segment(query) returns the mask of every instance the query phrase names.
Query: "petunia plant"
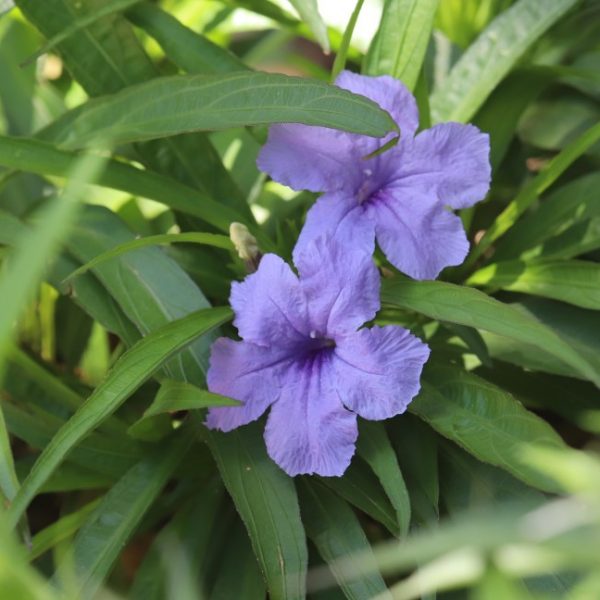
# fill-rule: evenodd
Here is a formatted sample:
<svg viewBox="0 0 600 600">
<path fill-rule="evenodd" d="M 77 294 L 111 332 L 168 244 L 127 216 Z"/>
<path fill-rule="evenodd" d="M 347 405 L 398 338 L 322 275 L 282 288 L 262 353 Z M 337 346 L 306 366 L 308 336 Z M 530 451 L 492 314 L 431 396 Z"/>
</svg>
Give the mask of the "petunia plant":
<svg viewBox="0 0 600 600">
<path fill-rule="evenodd" d="M 599 455 L 600 311 L 598 4 L 595 0 L 353 0 L 0 0 L 0 599 L 265 600 L 469 598 L 525 600 L 600 599 L 598 582 L 600 529 Z"/>
</svg>

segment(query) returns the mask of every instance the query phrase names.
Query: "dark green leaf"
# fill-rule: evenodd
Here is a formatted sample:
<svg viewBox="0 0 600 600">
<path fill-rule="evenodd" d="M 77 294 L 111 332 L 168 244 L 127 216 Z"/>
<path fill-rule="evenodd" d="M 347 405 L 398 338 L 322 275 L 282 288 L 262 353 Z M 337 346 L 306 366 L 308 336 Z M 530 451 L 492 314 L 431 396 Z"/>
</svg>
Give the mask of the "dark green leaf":
<svg viewBox="0 0 600 600">
<path fill-rule="evenodd" d="M 165 446 L 157 449 L 129 470 L 102 498 L 99 504 L 78 533 L 73 543 L 73 566 L 68 559 L 65 564 L 58 566 L 58 575 L 62 569 L 74 567 L 81 596 L 92 597 L 100 586 L 145 513 L 151 506 L 181 460 L 189 450 L 195 437 L 194 426 L 188 422 L 181 430 L 177 431 Z"/>
<path fill-rule="evenodd" d="M 88 434 L 109 416 L 147 379 L 169 358 L 199 337 L 232 318 L 230 310 L 225 308 L 204 309 L 167 325 L 150 333 L 124 354 L 115 365 L 105 380 L 97 388 L 70 420 L 61 428 L 40 456 L 21 488 L 10 508 L 10 518 L 13 525 L 18 520 L 35 494 L 72 449 Z"/>
<path fill-rule="evenodd" d="M 305 597 L 305 582 L 307 563 L 307 551 L 304 530 L 302 525 L 294 483 L 267 455 L 259 424 L 254 423 L 225 434 L 214 431 L 206 431 L 206 437 L 217 462 L 222 478 L 236 505 L 237 509 L 249 532 L 254 551 L 266 580 L 270 596 L 273 600 L 298 599 Z"/>
<path fill-rule="evenodd" d="M 386 586 L 379 572 L 369 543 L 354 513 L 346 503 L 319 483 L 305 479 L 299 481 L 299 491 L 303 520 L 309 537 L 315 545 L 322 558 L 330 565 L 339 585 L 349 600 L 363 600 L 369 598 L 389 598 Z M 359 553 L 366 566 L 366 571 L 370 574 L 348 581 L 336 567 L 337 561 L 350 558 Z M 310 574 L 307 585 L 311 586 Z"/>
<path fill-rule="evenodd" d="M 397 458 L 388 438 L 387 433 L 382 423 L 361 420 L 359 428 L 359 435 L 357 450 L 360 456 L 366 461 L 377 476 L 389 499 L 395 511 L 399 530 L 401 535 L 407 535 L 410 523 L 410 502 L 408 492 L 398 462 Z"/>
<path fill-rule="evenodd" d="M 600 371 L 567 342 L 541 322 L 509 305 L 498 301 L 477 290 L 447 283 L 430 281 L 414 281 L 398 277 L 384 281 L 382 292 L 382 303 L 416 311 L 435 319 L 453 322 L 491 332 L 516 341 L 534 346 L 547 353 L 551 354 L 600 387 Z"/>
</svg>

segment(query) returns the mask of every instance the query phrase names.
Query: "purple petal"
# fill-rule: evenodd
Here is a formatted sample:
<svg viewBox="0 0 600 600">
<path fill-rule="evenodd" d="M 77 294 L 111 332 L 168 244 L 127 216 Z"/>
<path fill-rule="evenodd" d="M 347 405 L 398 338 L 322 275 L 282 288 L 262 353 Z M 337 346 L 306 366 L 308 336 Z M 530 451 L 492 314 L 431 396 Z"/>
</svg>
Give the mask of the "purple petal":
<svg viewBox="0 0 600 600">
<path fill-rule="evenodd" d="M 276 181 L 297 190 L 308 190 L 316 192 L 356 188 L 360 183 L 361 157 L 373 152 L 382 142 L 378 139 L 326 128 L 296 124 L 271 125 L 267 142 L 260 151 L 257 161 L 258 168 L 267 173 Z"/>
<path fill-rule="evenodd" d="M 275 343 L 279 345 L 294 345 L 308 336 L 306 304 L 298 279 L 287 264 L 276 255 L 268 254 L 262 258 L 257 272 L 249 276 L 241 283 L 233 283 L 230 300 L 235 316 L 234 324 L 244 340 L 265 346 Z"/>
<path fill-rule="evenodd" d="M 338 341 L 333 362 L 337 377 L 337 386 L 342 403 L 365 419 L 378 420 L 390 418 L 405 411 L 409 403 L 419 391 L 421 373 L 430 353 L 428 346 L 406 330 L 397 326 L 388 326 L 363 329 Z"/>
<path fill-rule="evenodd" d="M 296 262 L 300 275 L 300 283 L 307 300 L 311 330 L 318 336 L 335 337 L 342 334 L 355 331 L 367 321 L 373 319 L 380 306 L 380 277 L 371 255 L 372 251 L 366 253 L 363 248 L 356 249 L 336 235 L 336 237 L 322 236 L 306 246 L 296 257 Z"/>
<path fill-rule="evenodd" d="M 243 406 L 211 408 L 208 412 L 206 424 L 209 428 L 229 431 L 259 418 L 271 404 L 278 399 L 280 391 L 280 373 L 288 362 L 288 356 L 279 349 L 266 348 L 245 342 L 236 342 L 227 338 L 220 338 L 213 343 L 211 351 L 210 365 L 207 375 L 208 388 L 211 392 L 221 394 L 243 402 Z"/>
<path fill-rule="evenodd" d="M 366 217 L 353 194 L 342 192 L 323 194 L 308 211 L 305 223 L 301 231 L 293 253 L 294 262 L 299 269 L 302 261 L 302 255 L 311 244 L 320 237 L 325 236 L 336 239 L 341 244 L 350 249 L 356 249 L 371 255 L 374 249 L 374 222 Z"/>
<path fill-rule="evenodd" d="M 338 76 L 335 82 L 337 86 L 368 98 L 372 100 L 389 113 L 400 128 L 402 138 L 409 138 L 413 136 L 417 129 L 419 121 L 417 104 L 414 97 L 402 82 L 388 75 L 373 77 L 361 75 L 346 71 L 342 71 Z"/>
<path fill-rule="evenodd" d="M 349 465 L 355 450 L 355 443 L 358 435 L 356 415 L 345 409 L 342 405 L 333 384 L 330 355 L 324 354 L 316 359 L 294 364 L 286 372 L 280 398 L 271 408 L 265 432 L 265 438 L 269 456 L 290 476 L 315 473 L 324 476 L 341 476 Z"/>
<path fill-rule="evenodd" d="M 431 195 L 437 198 L 441 203 L 458 209 L 468 207 L 483 199 L 488 192 L 491 178 L 491 166 L 489 160 L 490 149 L 489 136 L 481 132 L 474 126 L 455 123 L 444 123 L 422 132 L 408 145 L 399 162 L 402 184 L 420 195 Z"/>
<path fill-rule="evenodd" d="M 410 190 L 387 188 L 378 194 L 377 198 L 369 202 L 368 211 L 376 221 L 376 235 L 378 243 L 390 262 L 402 272 L 416 279 L 435 279 L 443 268 L 462 264 L 468 252 L 469 246 L 460 218 L 445 209 L 436 199 L 410 194 Z"/>
</svg>

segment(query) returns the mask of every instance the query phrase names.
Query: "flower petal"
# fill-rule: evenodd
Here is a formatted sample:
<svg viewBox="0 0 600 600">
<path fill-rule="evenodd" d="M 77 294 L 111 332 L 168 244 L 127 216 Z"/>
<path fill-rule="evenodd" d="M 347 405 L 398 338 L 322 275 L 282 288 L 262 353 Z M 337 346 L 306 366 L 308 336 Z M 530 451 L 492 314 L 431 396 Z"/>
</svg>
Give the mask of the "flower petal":
<svg viewBox="0 0 600 600">
<path fill-rule="evenodd" d="M 419 391 L 421 373 L 430 353 L 428 346 L 401 326 L 386 326 L 363 329 L 339 341 L 335 350 L 334 365 L 337 377 L 337 386 L 342 403 L 365 419 L 378 420 L 390 418 L 405 411 L 409 403 Z"/>
<path fill-rule="evenodd" d="M 364 248 L 355 249 L 341 236 L 320 236 L 296 255 L 296 262 L 300 275 L 300 284 L 307 300 L 311 330 L 318 336 L 333 338 L 346 333 L 355 331 L 367 321 L 373 319 L 380 306 L 380 277 L 372 258 L 372 244 L 369 252 L 365 252 Z M 358 237 L 360 233 L 359 225 L 354 225 Z"/>
<path fill-rule="evenodd" d="M 345 409 L 342 405 L 334 387 L 332 379 L 330 354 L 326 353 L 315 359 L 294 363 L 283 376 L 285 384 L 282 388 L 280 398 L 271 408 L 265 431 L 265 438 L 269 456 L 290 476 L 315 473 L 324 476 L 341 476 L 349 465 L 355 450 L 355 444 L 358 434 L 356 415 Z"/>
<path fill-rule="evenodd" d="M 211 392 L 221 394 L 243 402 L 243 406 L 211 408 L 208 412 L 206 424 L 209 428 L 229 431 L 258 419 L 272 403 L 276 401 L 280 392 L 280 383 L 279 374 L 289 362 L 288 356 L 279 349 L 266 348 L 245 342 L 236 342 L 227 338 L 220 338 L 213 343 L 211 351 L 210 365 L 207 375 L 208 388 Z"/>
<path fill-rule="evenodd" d="M 354 189 L 360 182 L 361 157 L 373 152 L 382 143 L 379 139 L 340 131 L 328 128 L 295 124 L 271 125 L 266 144 L 262 147 L 257 160 L 258 168 L 267 173 L 276 181 L 297 190 L 309 190 L 315 192 L 332 191 L 343 189 Z"/>
<path fill-rule="evenodd" d="M 405 85 L 399 80 L 387 75 L 375 77 L 366 76 L 353 73 L 349 71 L 342 71 L 336 79 L 335 85 L 342 88 L 371 99 L 390 114 L 399 127 L 402 139 L 412 137 L 416 131 L 419 123 L 418 110 L 415 98 Z"/>
<path fill-rule="evenodd" d="M 481 132 L 474 126 L 455 123 L 443 123 L 422 132 L 406 148 L 399 162 L 403 185 L 421 195 L 433 195 L 442 203 L 458 209 L 471 206 L 483 199 L 489 190 L 491 175 L 489 136 Z"/>
<path fill-rule="evenodd" d="M 435 279 L 443 268 L 462 264 L 468 252 L 469 244 L 460 219 L 442 206 L 437 200 L 421 196 L 407 196 L 402 188 L 398 189 L 387 188 L 378 194 L 377 198 L 370 202 L 368 208 L 369 213 L 376 222 L 376 235 L 377 241 L 391 263 L 404 273 L 416 279 Z"/>
<path fill-rule="evenodd" d="M 369 255 L 373 253 L 374 247 L 374 223 L 364 216 L 364 212 L 353 195 L 345 192 L 337 192 L 325 194 L 318 198 L 307 214 L 306 219 L 293 252 L 294 263 L 301 270 L 302 256 L 313 242 L 320 237 L 325 236 L 336 239 L 340 244 L 348 248 L 362 251 Z"/>
<path fill-rule="evenodd" d="M 234 324 L 244 340 L 265 346 L 275 343 L 279 345 L 294 345 L 308 336 L 307 323 L 308 319 L 305 300 L 297 278 L 288 265 L 276 255 L 267 254 L 261 260 L 258 270 L 240 283 L 233 283 L 230 298 L 230 302 L 235 314 Z"/>
</svg>

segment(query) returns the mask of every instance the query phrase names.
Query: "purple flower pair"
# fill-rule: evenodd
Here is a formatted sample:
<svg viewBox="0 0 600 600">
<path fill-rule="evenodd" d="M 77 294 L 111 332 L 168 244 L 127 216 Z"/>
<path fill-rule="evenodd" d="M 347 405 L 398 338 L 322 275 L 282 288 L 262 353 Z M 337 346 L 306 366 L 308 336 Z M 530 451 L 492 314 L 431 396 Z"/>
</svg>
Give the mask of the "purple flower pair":
<svg viewBox="0 0 600 600">
<path fill-rule="evenodd" d="M 280 182 L 297 189 L 325 192 L 310 210 L 293 254 L 299 277 L 277 255 L 265 255 L 256 273 L 233 285 L 230 301 L 236 316 L 234 323 L 244 341 L 221 338 L 213 345 L 208 380 L 209 390 L 242 400 L 243 406 L 210 409 L 206 425 L 226 432 L 259 418 L 270 407 L 265 434 L 268 453 L 288 474 L 315 473 L 327 476 L 341 476 L 353 457 L 357 435 L 357 415 L 370 420 L 387 419 L 403 412 L 419 390 L 421 371 L 430 354 L 427 346 L 403 328 L 395 326 L 362 328 L 379 310 L 379 275 L 372 259 L 376 239 L 392 265 L 416 279 L 435 278 L 444 267 L 462 263 L 469 249 L 460 219 L 445 207 L 464 208 L 481 200 L 488 190 L 490 178 L 488 137 L 472 126 L 453 123 L 438 125 L 415 136 L 419 118 L 414 98 L 401 82 L 386 76 L 374 78 L 342 72 L 335 84 L 372 99 L 392 115 L 402 132 L 399 144 L 382 154 L 364 159 L 392 138 L 377 139 L 324 128 L 293 124 L 273 126 L 258 160 L 259 167 Z"/>
</svg>

